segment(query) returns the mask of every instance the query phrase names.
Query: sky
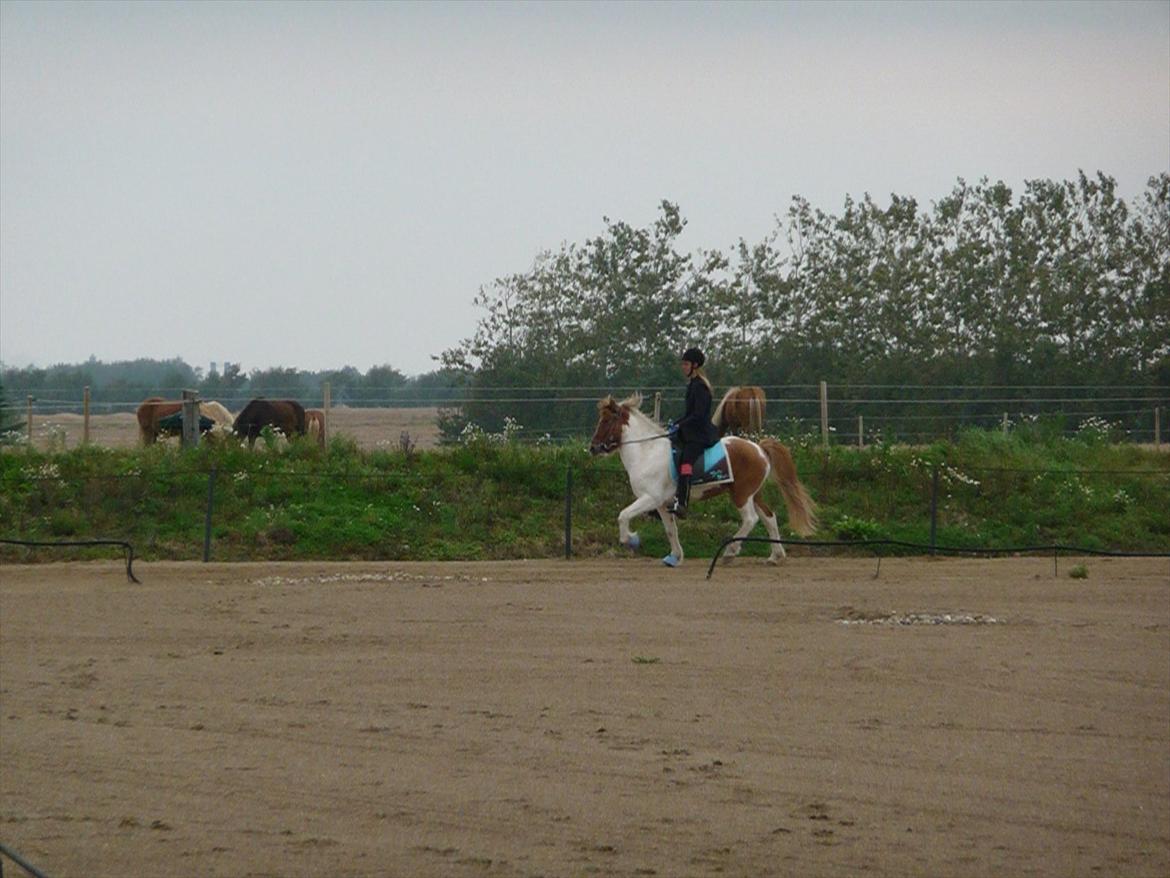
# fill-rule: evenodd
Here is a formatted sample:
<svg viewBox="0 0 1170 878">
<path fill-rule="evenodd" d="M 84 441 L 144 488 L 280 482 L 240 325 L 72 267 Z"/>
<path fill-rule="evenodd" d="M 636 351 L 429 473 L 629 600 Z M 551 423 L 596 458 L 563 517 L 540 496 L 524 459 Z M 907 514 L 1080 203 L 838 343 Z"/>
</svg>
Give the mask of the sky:
<svg viewBox="0 0 1170 878">
<path fill-rule="evenodd" d="M 0 362 L 9 367 L 176 357 L 206 370 L 212 361 L 253 369 L 391 366 L 411 376 L 438 368 L 434 357 L 473 334 L 480 315 L 471 302 L 482 285 L 531 269 L 538 254 L 603 233 L 605 217 L 640 227 L 653 223 L 663 199 L 678 204 L 688 225 L 677 245 L 687 253 L 759 242 L 772 233 L 797 195 L 831 214 L 868 193 L 881 205 L 894 193 L 930 205 L 965 180 L 1074 179 L 1079 170 L 1112 175 L 1126 199 L 1139 198 L 1149 177 L 1170 170 L 1170 2 L 775 3 L 33 2 L 0 1 Z"/>
</svg>

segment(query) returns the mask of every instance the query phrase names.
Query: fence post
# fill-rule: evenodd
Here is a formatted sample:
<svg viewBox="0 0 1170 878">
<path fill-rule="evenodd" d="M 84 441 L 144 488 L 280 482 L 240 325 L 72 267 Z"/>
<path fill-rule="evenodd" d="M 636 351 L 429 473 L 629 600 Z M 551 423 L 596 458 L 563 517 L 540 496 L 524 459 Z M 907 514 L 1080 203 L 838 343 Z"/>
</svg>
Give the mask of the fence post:
<svg viewBox="0 0 1170 878">
<path fill-rule="evenodd" d="M 321 427 L 322 433 L 322 437 L 321 442 L 323 446 L 327 446 L 329 437 L 329 427 L 331 400 L 331 383 L 327 381 L 323 383 L 323 422 Z"/>
<path fill-rule="evenodd" d="M 212 528 L 212 515 L 214 492 L 217 470 L 213 465 L 209 473 L 207 501 L 205 516 L 205 523 L 203 557 L 203 562 L 206 563 L 210 560 L 210 552 Z"/>
<path fill-rule="evenodd" d="M 654 398 L 654 419 L 656 423 L 660 421 L 662 395 L 660 391 L 656 391 Z"/>
<path fill-rule="evenodd" d="M 827 447 L 829 443 L 828 416 L 827 383 L 823 379 L 820 383 L 820 403 L 821 419 L 822 441 L 823 445 Z"/>
<path fill-rule="evenodd" d="M 565 512 L 565 542 L 564 544 L 566 561 L 571 557 L 571 530 L 572 486 L 572 469 L 570 463 L 566 468 Z"/>
<path fill-rule="evenodd" d="M 858 417 L 858 448 L 864 448 L 864 436 L 863 415 L 859 414 Z"/>
<path fill-rule="evenodd" d="M 32 449 L 33 439 L 33 403 L 36 399 L 31 395 L 27 395 L 27 436 L 29 448 Z"/>
<path fill-rule="evenodd" d="M 932 480 L 930 504 L 930 552 L 932 556 L 936 554 L 937 518 L 938 497 L 939 485 L 939 468 L 937 465 L 932 468 Z"/>
<path fill-rule="evenodd" d="M 1002 432 L 1006 435 L 1009 430 L 1009 420 L 1008 413 L 1004 411 L 1002 418 Z"/>
<path fill-rule="evenodd" d="M 194 448 L 198 446 L 200 433 L 199 424 L 198 392 L 193 390 L 182 390 L 182 430 L 181 443 L 183 448 Z"/>
<path fill-rule="evenodd" d="M 90 438 L 90 411 L 91 393 L 90 386 L 84 386 L 83 401 L 83 421 L 82 444 L 88 445 Z"/>
<path fill-rule="evenodd" d="M 1161 434 L 1160 419 L 1161 407 L 1156 405 L 1154 412 L 1154 440 L 1155 448 L 1159 447 L 1161 443 Z"/>
</svg>

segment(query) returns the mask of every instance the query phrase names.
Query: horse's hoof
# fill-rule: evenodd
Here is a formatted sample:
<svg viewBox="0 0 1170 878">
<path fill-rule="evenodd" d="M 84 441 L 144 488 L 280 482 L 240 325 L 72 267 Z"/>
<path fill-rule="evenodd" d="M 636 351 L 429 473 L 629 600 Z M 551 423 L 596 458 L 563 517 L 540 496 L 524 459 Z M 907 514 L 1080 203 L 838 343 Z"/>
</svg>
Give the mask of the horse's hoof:
<svg viewBox="0 0 1170 878">
<path fill-rule="evenodd" d="M 721 564 L 726 566 L 732 563 L 735 559 L 736 555 L 725 555 L 721 558 Z"/>
<path fill-rule="evenodd" d="M 636 551 L 641 548 L 641 540 L 637 533 L 632 533 L 629 538 L 626 544 L 629 549 Z"/>
<path fill-rule="evenodd" d="M 775 557 L 769 556 L 765 562 L 770 566 L 778 566 L 786 559 L 783 557 Z"/>
<path fill-rule="evenodd" d="M 662 562 L 665 566 L 672 567 L 677 567 L 682 561 L 672 554 L 669 554 L 662 558 Z"/>
</svg>

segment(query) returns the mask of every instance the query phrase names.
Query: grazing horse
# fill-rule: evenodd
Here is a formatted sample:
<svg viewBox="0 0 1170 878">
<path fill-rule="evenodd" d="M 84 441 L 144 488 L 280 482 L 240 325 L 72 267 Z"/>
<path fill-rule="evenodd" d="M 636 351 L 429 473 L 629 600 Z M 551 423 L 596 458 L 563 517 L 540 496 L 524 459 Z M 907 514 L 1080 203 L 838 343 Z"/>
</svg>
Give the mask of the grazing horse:
<svg viewBox="0 0 1170 878">
<path fill-rule="evenodd" d="M 642 395 L 636 394 L 620 403 L 609 395 L 598 402 L 599 419 L 589 447 L 593 455 L 618 451 L 636 499 L 618 515 L 620 543 L 636 550 L 640 545 L 639 535 L 628 528 L 634 516 L 657 509 L 671 544 L 671 553 L 662 559 L 664 564 L 673 567 L 681 564 L 684 556 L 678 537 L 677 522 L 666 508 L 676 492 L 671 469 L 671 444 L 662 426 L 640 411 Z M 694 499 L 728 492 L 741 517 L 741 525 L 735 536 L 747 536 L 761 518 L 773 543 L 768 563 L 775 564 L 786 556 L 775 514 L 761 499 L 760 494 L 769 475 L 779 487 L 787 508 L 789 525 L 798 534 L 807 536 L 817 528 L 816 506 L 799 480 L 789 449 L 775 439 L 765 438 L 758 443 L 735 436 L 721 439 L 730 465 L 732 479 L 718 484 L 701 484 L 691 487 Z M 723 563 L 730 563 L 743 545 L 736 543 L 728 548 Z"/>
<path fill-rule="evenodd" d="M 326 439 L 325 430 L 325 418 L 323 410 L 319 409 L 305 409 L 306 421 L 306 433 L 316 433 L 318 447 L 324 448 Z"/>
<path fill-rule="evenodd" d="M 249 447 L 254 447 L 255 441 L 266 425 L 280 430 L 286 437 L 305 436 L 307 428 L 305 410 L 301 404 L 294 400 L 270 400 L 263 398 L 255 398 L 248 403 L 235 419 L 233 429 L 235 435 L 248 440 Z"/>
<path fill-rule="evenodd" d="M 143 401 L 138 407 L 136 411 L 140 440 L 145 445 L 153 444 L 160 435 L 180 435 L 182 431 L 181 418 L 174 417 L 182 412 L 183 400 L 166 400 L 160 397 L 152 397 Z M 223 405 L 215 401 L 200 401 L 198 405 L 200 426 L 200 432 L 206 433 L 218 426 L 230 429 L 233 423 L 233 416 Z"/>
<path fill-rule="evenodd" d="M 718 405 L 712 417 L 712 421 L 722 437 L 728 434 L 738 435 L 761 432 L 764 424 L 766 401 L 763 389 L 758 386 L 734 386 L 729 389 Z"/>
</svg>

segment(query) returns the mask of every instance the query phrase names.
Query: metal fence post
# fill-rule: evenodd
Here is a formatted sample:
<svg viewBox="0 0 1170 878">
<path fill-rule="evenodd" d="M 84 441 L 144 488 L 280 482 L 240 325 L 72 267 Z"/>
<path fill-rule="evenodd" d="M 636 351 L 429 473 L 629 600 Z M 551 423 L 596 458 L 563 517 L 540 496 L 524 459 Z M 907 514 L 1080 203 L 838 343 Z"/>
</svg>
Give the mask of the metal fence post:
<svg viewBox="0 0 1170 878">
<path fill-rule="evenodd" d="M 214 492 L 217 470 L 213 465 L 209 473 L 204 535 L 203 562 L 206 563 L 210 560 L 210 552 L 212 529 L 212 515 Z"/>
<path fill-rule="evenodd" d="M 571 535 L 572 481 L 572 469 L 570 463 L 566 468 L 565 512 L 565 541 L 564 546 L 566 559 L 571 558 Z"/>
<path fill-rule="evenodd" d="M 937 465 L 932 468 L 932 480 L 930 504 L 930 552 L 932 556 L 936 554 L 937 536 L 937 517 L 939 482 L 939 468 Z"/>
</svg>

